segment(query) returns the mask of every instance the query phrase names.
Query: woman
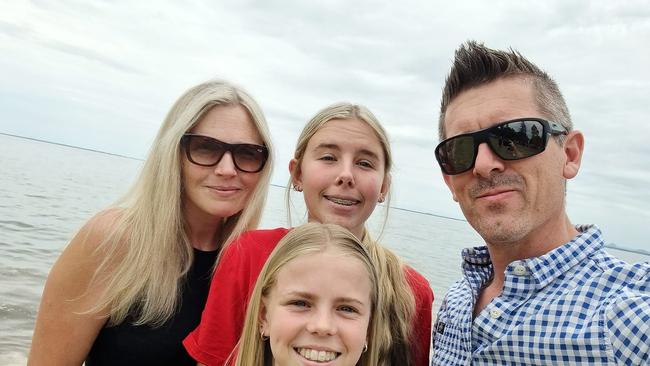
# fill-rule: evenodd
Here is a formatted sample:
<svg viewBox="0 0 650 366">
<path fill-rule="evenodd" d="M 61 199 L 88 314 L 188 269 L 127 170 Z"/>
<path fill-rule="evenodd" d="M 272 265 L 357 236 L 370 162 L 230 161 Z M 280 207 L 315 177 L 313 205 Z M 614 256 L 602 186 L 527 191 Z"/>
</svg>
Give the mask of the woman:
<svg viewBox="0 0 650 366">
<path fill-rule="evenodd" d="M 364 107 L 347 103 L 339 103 L 323 109 L 305 126 L 299 138 L 294 157 L 289 164 L 292 184 L 295 190 L 303 192 L 310 222 L 339 224 L 361 239 L 378 266 L 381 297 L 388 300 L 377 309 L 377 316 L 383 326 L 379 331 L 380 356 L 395 365 L 427 365 L 430 345 L 431 309 L 433 294 L 426 279 L 411 268 L 403 265 L 397 256 L 370 238 L 364 225 L 378 202 L 384 202 L 388 197 L 390 184 L 391 152 L 386 133 L 371 112 Z M 225 251 L 215 273 L 201 323 L 183 342 L 190 355 L 203 364 L 222 366 L 231 354 L 241 333 L 245 308 L 258 275 L 270 253 L 289 229 L 279 228 L 274 230 L 261 230 L 245 233 Z"/>
<path fill-rule="evenodd" d="M 190 89 L 179 98 L 169 112 L 157 135 L 138 179 L 126 196 L 115 205 L 91 218 L 70 242 L 53 267 L 47 279 L 36 323 L 29 359 L 31 365 L 69 365 L 142 364 L 172 365 L 195 364 L 181 346 L 181 341 L 198 323 L 207 295 L 211 270 L 223 246 L 244 231 L 256 228 L 265 199 L 271 170 L 270 141 L 265 119 L 257 103 L 242 90 L 225 82 L 214 81 L 201 84 Z"/>
<path fill-rule="evenodd" d="M 312 361 L 328 362 L 331 366 L 380 366 L 377 339 L 377 317 L 373 316 L 378 303 L 379 291 L 375 264 L 358 239 L 347 230 L 337 225 L 309 223 L 293 229 L 278 243 L 258 277 L 248 308 L 235 365 L 246 366 L 286 365 Z"/>
</svg>

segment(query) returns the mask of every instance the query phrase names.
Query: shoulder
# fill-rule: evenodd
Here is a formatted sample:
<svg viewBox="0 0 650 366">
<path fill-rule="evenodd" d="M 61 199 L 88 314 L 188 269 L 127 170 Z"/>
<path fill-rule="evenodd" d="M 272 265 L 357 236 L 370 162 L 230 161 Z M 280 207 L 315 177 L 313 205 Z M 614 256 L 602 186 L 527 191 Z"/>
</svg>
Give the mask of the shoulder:
<svg viewBox="0 0 650 366">
<path fill-rule="evenodd" d="M 432 302 L 433 300 L 433 292 L 427 279 L 413 268 L 407 265 L 404 265 L 404 270 L 406 279 L 413 291 L 416 300 L 424 300 Z"/>
<path fill-rule="evenodd" d="M 235 258 L 246 258 L 246 260 L 261 260 L 265 261 L 281 239 L 288 233 L 290 229 L 284 228 L 275 228 L 277 229 L 259 230 L 252 230 L 243 233 L 225 248 L 221 261 L 229 261 Z"/>
<path fill-rule="evenodd" d="M 624 286 L 613 296 L 604 310 L 605 323 L 608 331 L 611 344 L 618 359 L 624 363 L 637 364 L 650 357 L 650 344 L 647 340 L 647 335 L 650 330 L 650 263 L 638 263 L 638 264 L 613 267 L 607 274 L 618 281 L 625 281 Z"/>
<path fill-rule="evenodd" d="M 89 259 L 94 258 L 95 260 L 102 261 L 107 251 L 111 251 L 115 248 L 101 248 L 108 236 L 116 230 L 118 221 L 122 218 L 124 212 L 120 209 L 110 209 L 100 212 L 89 219 L 78 231 L 62 252 L 62 257 L 70 256 L 75 257 L 81 256 Z M 102 249 L 100 254 L 99 249 Z"/>
<path fill-rule="evenodd" d="M 262 247 L 269 247 L 274 248 L 281 239 L 288 233 L 290 229 L 284 228 L 274 228 L 276 229 L 258 230 L 253 230 L 245 232 L 232 242 L 233 250 L 258 250 Z"/>
</svg>

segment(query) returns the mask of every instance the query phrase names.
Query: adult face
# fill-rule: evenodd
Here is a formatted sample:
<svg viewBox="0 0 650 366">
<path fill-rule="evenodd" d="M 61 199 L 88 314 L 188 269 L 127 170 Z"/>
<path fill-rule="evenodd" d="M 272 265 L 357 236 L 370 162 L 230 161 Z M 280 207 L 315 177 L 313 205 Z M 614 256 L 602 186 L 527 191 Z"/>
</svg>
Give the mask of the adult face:
<svg viewBox="0 0 650 366">
<path fill-rule="evenodd" d="M 182 166 L 184 207 L 188 220 L 213 221 L 231 216 L 239 212 L 243 209 L 260 178 L 260 173 L 248 173 L 238 170 L 235 166 L 231 152 L 226 152 L 215 166 L 208 167 L 195 164 L 189 161 L 185 153 L 183 155 Z M 218 105 L 209 110 L 189 133 L 210 137 L 228 143 L 244 143 L 262 145 L 263 142 L 250 116 L 244 107 L 240 105 Z"/>
<path fill-rule="evenodd" d="M 579 166 L 579 152 L 576 166 L 573 161 L 575 153 L 572 149 L 575 144 L 575 133 L 567 135 L 568 150 L 559 145 L 555 139 L 549 139 L 546 150 L 540 154 L 520 160 L 505 161 L 496 156 L 485 143 L 480 144 L 474 168 L 458 175 L 444 175 L 445 181 L 469 222 L 489 244 L 513 243 L 540 238 L 558 229 L 566 219 L 564 209 L 565 179 L 574 177 Z M 503 78 L 462 92 L 450 103 L 445 115 L 445 125 L 448 137 L 483 129 L 507 120 L 525 117 L 548 118 L 540 113 L 535 100 L 534 88 L 531 81 L 523 78 Z"/>
<path fill-rule="evenodd" d="M 332 366 L 352 366 L 357 364 L 367 340 L 367 334 L 371 313 L 371 283 L 368 272 L 361 261 L 356 258 L 346 255 L 335 249 L 328 249 L 324 252 L 314 253 L 299 257 L 289 262 L 278 272 L 277 281 L 264 301 L 261 317 L 262 331 L 268 337 L 276 366 L 313 365 L 317 363 Z"/>
<path fill-rule="evenodd" d="M 309 221 L 338 224 L 348 229 L 359 238 L 363 235 L 364 224 L 373 211 L 381 194 L 385 195 L 389 187 L 389 183 L 385 173 L 385 158 L 381 144 L 373 129 L 363 120 L 355 119 L 334 119 L 327 122 L 312 136 L 308 143 L 302 160 L 293 179 L 294 183 L 302 187 Z M 298 162 L 294 158 L 288 168 L 292 171 Z"/>
</svg>

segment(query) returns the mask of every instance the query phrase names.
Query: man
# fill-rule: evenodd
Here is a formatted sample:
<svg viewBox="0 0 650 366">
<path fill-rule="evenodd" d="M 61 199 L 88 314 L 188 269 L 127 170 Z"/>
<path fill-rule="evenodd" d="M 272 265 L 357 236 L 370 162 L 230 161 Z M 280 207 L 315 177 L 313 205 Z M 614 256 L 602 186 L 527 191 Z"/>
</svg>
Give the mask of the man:
<svg viewBox="0 0 650 366">
<path fill-rule="evenodd" d="M 441 142 L 436 149 L 436 156 L 454 200 L 458 202 L 467 220 L 485 241 L 486 246 L 463 250 L 463 278 L 451 286 L 441 306 L 433 331 L 433 365 L 594 365 L 613 364 L 650 365 L 650 263 L 630 265 L 606 254 L 601 231 L 594 225 L 573 225 L 565 212 L 566 180 L 577 176 L 585 143 L 582 133 L 573 129 L 568 109 L 555 81 L 516 51 L 497 51 L 471 41 L 459 47 L 443 92 L 439 125 Z"/>
</svg>

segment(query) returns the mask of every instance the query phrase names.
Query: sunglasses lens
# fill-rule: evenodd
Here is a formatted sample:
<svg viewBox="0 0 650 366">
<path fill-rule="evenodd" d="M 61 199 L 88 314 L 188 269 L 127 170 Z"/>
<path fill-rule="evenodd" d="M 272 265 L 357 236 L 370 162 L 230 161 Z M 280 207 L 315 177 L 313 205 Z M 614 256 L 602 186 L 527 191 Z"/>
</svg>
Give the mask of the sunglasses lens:
<svg viewBox="0 0 650 366">
<path fill-rule="evenodd" d="M 223 156 L 227 151 L 231 152 L 235 167 L 239 170 L 245 172 L 257 172 L 261 171 L 265 164 L 268 156 L 268 151 L 266 147 L 253 144 L 228 144 L 210 137 L 198 135 L 192 135 L 188 134 L 183 136 L 185 147 L 189 160 L 197 165 L 206 166 L 215 166 L 220 162 Z"/>
<path fill-rule="evenodd" d="M 501 159 L 508 160 L 514 160 L 526 158 L 540 153 L 545 149 L 546 143 L 546 135 L 544 132 L 544 126 L 541 122 L 533 120 L 522 120 L 496 126 L 488 132 L 487 138 L 492 149 Z"/>
<path fill-rule="evenodd" d="M 448 140 L 442 143 L 436 151 L 437 157 L 443 171 L 447 174 L 451 175 L 461 173 L 471 168 L 474 162 L 474 154 L 475 150 L 473 137 L 470 135 L 463 135 Z"/>
<path fill-rule="evenodd" d="M 221 158 L 226 151 L 225 146 L 218 141 L 209 137 L 199 136 L 188 136 L 188 142 L 186 147 L 191 161 L 198 165 L 209 166 L 216 164 Z"/>
<path fill-rule="evenodd" d="M 261 170 L 265 164 L 268 155 L 266 149 L 261 146 L 249 144 L 238 145 L 233 153 L 235 164 L 240 170 L 247 172 L 257 172 Z"/>
</svg>

